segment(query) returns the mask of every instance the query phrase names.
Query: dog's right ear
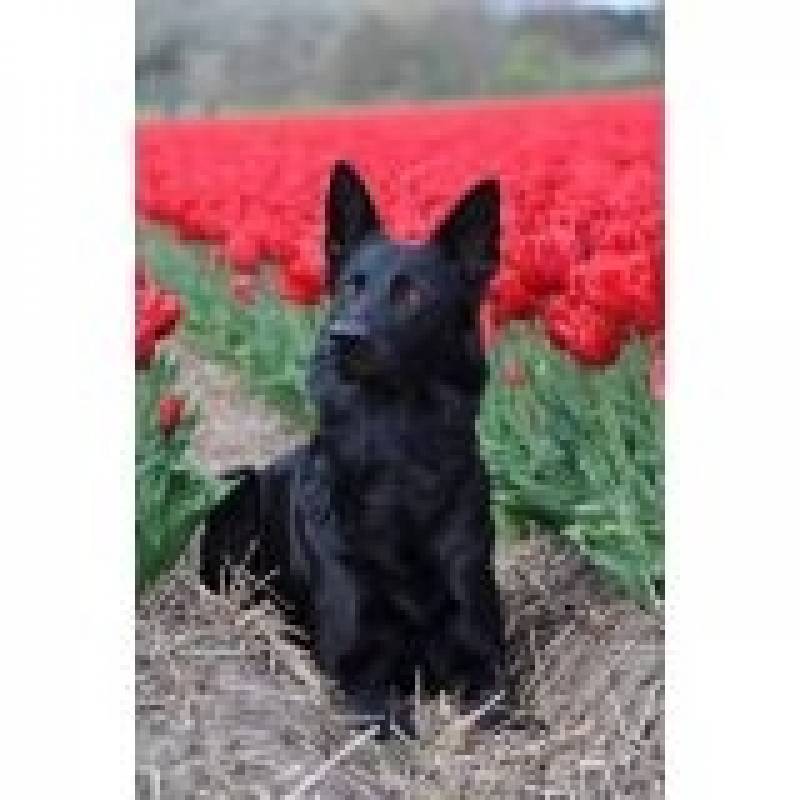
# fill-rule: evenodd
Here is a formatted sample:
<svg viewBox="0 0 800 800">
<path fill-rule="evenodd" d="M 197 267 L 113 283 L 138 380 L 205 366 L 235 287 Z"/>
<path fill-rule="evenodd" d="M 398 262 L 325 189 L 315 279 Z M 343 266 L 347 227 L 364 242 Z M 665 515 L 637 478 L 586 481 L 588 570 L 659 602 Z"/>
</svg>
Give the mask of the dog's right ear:
<svg viewBox="0 0 800 800">
<path fill-rule="evenodd" d="M 433 240 L 440 246 L 447 257 L 461 266 L 462 272 L 468 284 L 480 291 L 498 267 L 501 229 L 500 222 L 500 185 L 496 179 L 488 179 L 479 183 L 467 192 L 434 233 Z"/>
<path fill-rule="evenodd" d="M 360 244 L 367 236 L 380 230 L 381 226 L 374 204 L 364 183 L 354 168 L 348 162 L 338 161 L 333 167 L 327 199 L 326 212 L 325 253 L 327 268 L 327 285 L 330 290 L 337 282 L 342 265 L 350 258 Z"/>
</svg>

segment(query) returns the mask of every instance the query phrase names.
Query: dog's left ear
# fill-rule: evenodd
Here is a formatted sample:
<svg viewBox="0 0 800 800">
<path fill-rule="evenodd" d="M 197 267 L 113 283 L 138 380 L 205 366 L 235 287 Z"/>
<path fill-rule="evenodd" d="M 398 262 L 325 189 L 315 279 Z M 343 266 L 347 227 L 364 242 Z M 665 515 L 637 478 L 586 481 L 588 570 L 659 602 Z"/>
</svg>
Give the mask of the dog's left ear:
<svg viewBox="0 0 800 800">
<path fill-rule="evenodd" d="M 325 253 L 327 265 L 327 278 L 328 288 L 332 288 L 338 279 L 342 265 L 349 259 L 364 239 L 369 235 L 380 231 L 381 224 L 372 199 L 363 181 L 352 165 L 344 161 L 339 161 L 334 165 L 331 175 L 326 208 Z"/>
<path fill-rule="evenodd" d="M 436 230 L 432 239 L 442 250 L 447 258 L 460 265 L 469 284 L 480 291 L 496 269 L 499 260 L 500 238 L 500 184 L 495 178 L 480 182 L 469 190 Z"/>
</svg>

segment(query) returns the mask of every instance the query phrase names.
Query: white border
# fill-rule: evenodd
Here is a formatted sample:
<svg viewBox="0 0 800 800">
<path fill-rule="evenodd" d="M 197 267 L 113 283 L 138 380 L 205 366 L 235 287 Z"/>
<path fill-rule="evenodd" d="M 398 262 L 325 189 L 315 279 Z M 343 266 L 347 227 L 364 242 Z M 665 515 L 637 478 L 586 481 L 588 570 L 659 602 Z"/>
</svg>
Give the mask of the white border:
<svg viewBox="0 0 800 800">
<path fill-rule="evenodd" d="M 668 234 L 667 482 L 668 664 L 667 788 L 670 797 L 781 797 L 791 795 L 797 734 L 796 645 L 797 525 L 797 381 L 798 257 L 793 238 L 797 229 L 797 132 L 794 81 L 797 46 L 785 3 L 713 3 L 673 0 L 667 2 Z"/>
<path fill-rule="evenodd" d="M 0 126 L 0 184 L 2 232 L 2 465 L 2 651 L 0 671 L 4 797 L 134 797 L 133 545 L 132 218 L 133 48 L 133 2 L 17 3 L 4 7 L 0 46 L 3 116 Z"/>
</svg>

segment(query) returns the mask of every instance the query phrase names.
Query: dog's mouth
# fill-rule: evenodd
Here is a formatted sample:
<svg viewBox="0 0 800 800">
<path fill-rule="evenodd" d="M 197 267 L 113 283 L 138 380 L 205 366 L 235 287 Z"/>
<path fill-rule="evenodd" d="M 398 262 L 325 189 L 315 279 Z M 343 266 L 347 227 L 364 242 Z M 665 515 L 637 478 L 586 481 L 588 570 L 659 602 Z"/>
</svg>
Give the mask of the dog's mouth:
<svg viewBox="0 0 800 800">
<path fill-rule="evenodd" d="M 374 361 L 367 356 L 358 355 L 348 355 L 340 362 L 341 369 L 344 375 L 349 378 L 359 380 L 364 380 L 374 378 L 377 373 L 375 367 Z"/>
<path fill-rule="evenodd" d="M 347 377 L 354 379 L 367 379 L 375 376 L 377 371 L 374 355 L 366 344 L 358 342 L 344 349 L 337 350 L 337 362 L 342 373 Z"/>
</svg>

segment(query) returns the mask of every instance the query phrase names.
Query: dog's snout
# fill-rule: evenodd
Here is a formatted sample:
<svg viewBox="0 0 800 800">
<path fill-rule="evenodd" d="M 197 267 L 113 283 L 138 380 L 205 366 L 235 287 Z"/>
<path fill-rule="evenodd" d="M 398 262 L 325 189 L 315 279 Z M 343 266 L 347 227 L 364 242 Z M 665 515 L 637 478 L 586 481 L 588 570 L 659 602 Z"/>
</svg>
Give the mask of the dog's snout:
<svg viewBox="0 0 800 800">
<path fill-rule="evenodd" d="M 337 342 L 348 346 L 366 339 L 366 331 L 363 325 L 357 323 L 342 321 L 337 321 L 331 324 L 329 332 L 332 339 Z"/>
<path fill-rule="evenodd" d="M 349 374 L 359 375 L 371 372 L 373 367 L 372 349 L 366 329 L 361 323 L 344 320 L 333 322 L 329 330 L 330 337 L 335 353 L 340 360 L 341 367 Z"/>
</svg>

